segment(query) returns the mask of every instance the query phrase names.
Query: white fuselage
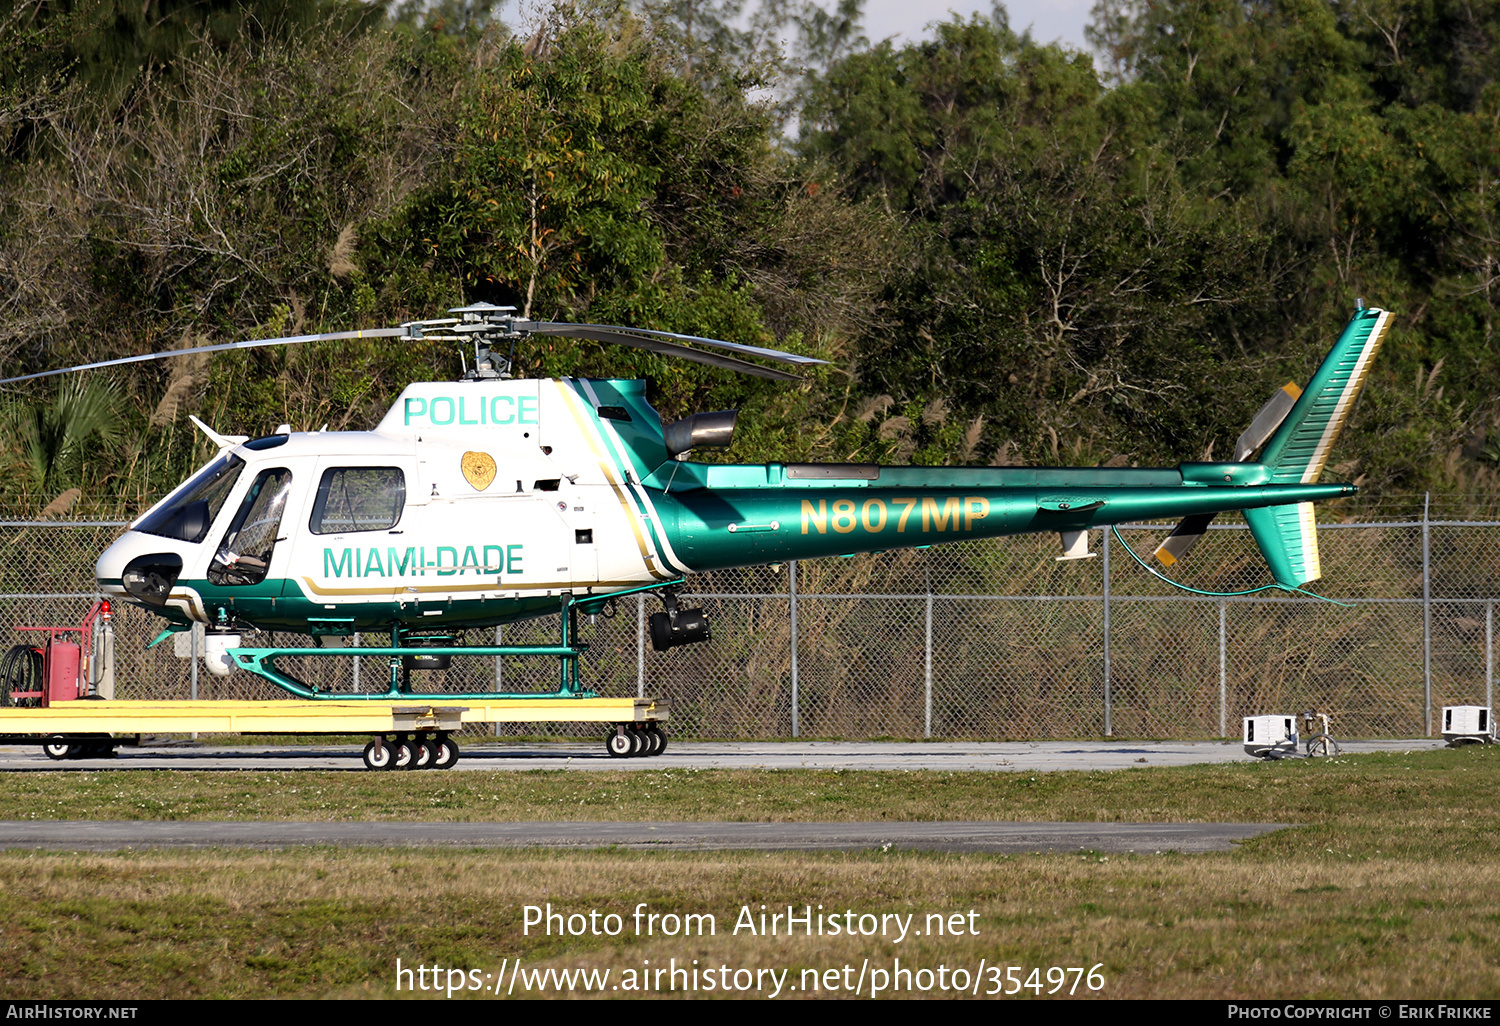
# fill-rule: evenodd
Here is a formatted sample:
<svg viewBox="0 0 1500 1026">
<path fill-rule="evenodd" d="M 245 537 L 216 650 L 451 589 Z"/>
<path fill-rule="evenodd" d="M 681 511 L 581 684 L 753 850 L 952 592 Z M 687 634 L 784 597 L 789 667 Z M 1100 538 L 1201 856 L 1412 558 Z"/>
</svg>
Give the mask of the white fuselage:
<svg viewBox="0 0 1500 1026">
<path fill-rule="evenodd" d="M 191 619 L 211 622 L 227 601 L 245 618 L 281 620 L 292 605 L 333 621 L 370 604 L 438 617 L 455 603 L 606 593 L 676 578 L 682 572 L 657 524 L 651 497 L 639 483 L 645 469 L 625 447 L 610 420 L 599 418 L 589 382 L 525 380 L 411 384 L 373 432 L 293 433 L 282 442 L 240 444 L 226 451 L 245 463 L 212 514 L 212 525 L 196 540 L 140 530 L 158 512 L 186 502 L 187 484 L 137 521 L 99 560 L 97 575 L 105 591 L 125 596 L 121 575 L 131 560 L 156 552 L 180 555 L 183 568 L 166 604 Z M 273 502 L 255 503 L 259 491 L 279 488 Z"/>
</svg>

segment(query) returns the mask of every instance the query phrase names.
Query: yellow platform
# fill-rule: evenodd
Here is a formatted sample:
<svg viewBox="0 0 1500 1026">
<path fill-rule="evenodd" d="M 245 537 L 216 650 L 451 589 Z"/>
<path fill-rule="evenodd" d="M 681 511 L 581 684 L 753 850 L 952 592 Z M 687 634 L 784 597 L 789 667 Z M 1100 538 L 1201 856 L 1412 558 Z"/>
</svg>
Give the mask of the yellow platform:
<svg viewBox="0 0 1500 1026">
<path fill-rule="evenodd" d="M 442 695 L 414 695 L 403 698 L 354 701 L 309 701 L 293 699 L 268 701 L 209 700 L 117 701 L 77 700 L 42 709 L 0 708 L 0 734 L 287 733 L 369 734 L 422 729 L 456 729 L 461 723 L 523 722 L 634 722 L 667 721 L 670 703 L 652 698 L 528 699 L 469 699 L 446 701 Z"/>
</svg>

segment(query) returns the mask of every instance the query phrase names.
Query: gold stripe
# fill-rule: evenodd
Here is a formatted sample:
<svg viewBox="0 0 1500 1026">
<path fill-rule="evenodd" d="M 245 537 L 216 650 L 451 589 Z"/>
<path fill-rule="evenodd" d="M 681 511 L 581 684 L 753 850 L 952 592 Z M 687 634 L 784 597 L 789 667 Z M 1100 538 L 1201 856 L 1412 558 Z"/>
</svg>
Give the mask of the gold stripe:
<svg viewBox="0 0 1500 1026">
<path fill-rule="evenodd" d="M 1315 510 L 1312 503 L 1298 503 L 1302 532 L 1304 571 L 1306 578 L 1302 583 L 1307 583 L 1320 579 L 1322 575 L 1317 535 Z"/>
<path fill-rule="evenodd" d="M 606 480 L 614 492 L 634 535 L 643 564 L 651 575 L 659 580 L 668 579 L 671 575 L 664 574 L 653 564 L 639 521 L 639 517 L 614 475 L 607 456 L 601 452 L 578 406 L 578 397 L 563 382 L 554 380 L 553 384 L 558 388 L 568 409 L 595 458 Z"/>
<path fill-rule="evenodd" d="M 547 590 L 575 590 L 580 586 L 574 581 L 529 583 L 522 586 L 506 586 L 501 584 L 406 586 L 399 591 L 388 589 L 346 588 L 324 588 L 319 586 L 309 577 L 301 578 L 308 590 L 317 595 L 370 596 L 388 597 L 394 601 L 411 595 L 464 593 L 490 591 L 500 593 L 515 591 L 520 592 Z M 618 587 L 641 585 L 641 581 L 599 581 L 587 583 L 586 587 Z"/>
<path fill-rule="evenodd" d="M 1336 400 L 1330 419 L 1316 445 L 1309 462 L 1300 479 L 1301 483 L 1312 483 L 1317 481 L 1326 465 L 1332 449 L 1349 417 L 1379 350 L 1393 321 L 1393 315 L 1388 311 L 1381 311 L 1364 344 L 1348 381 Z"/>
</svg>

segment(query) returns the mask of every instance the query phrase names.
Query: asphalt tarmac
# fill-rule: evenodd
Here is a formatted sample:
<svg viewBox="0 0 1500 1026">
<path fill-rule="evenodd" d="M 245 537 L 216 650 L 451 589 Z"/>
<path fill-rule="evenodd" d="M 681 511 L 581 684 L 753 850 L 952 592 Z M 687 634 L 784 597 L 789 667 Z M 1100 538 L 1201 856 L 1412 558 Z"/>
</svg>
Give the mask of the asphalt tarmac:
<svg viewBox="0 0 1500 1026">
<path fill-rule="evenodd" d="M 83 850 L 240 847 L 279 848 L 310 846 L 636 849 L 660 851 L 749 850 L 869 851 L 912 850 L 1005 853 L 1056 852 L 1146 853 L 1226 851 L 1238 842 L 1284 827 L 1280 824 L 999 823 L 995 822 L 895 823 L 391 823 L 68 821 L 0 822 L 0 848 Z M 634 771 L 719 768 L 990 771 L 1115 770 L 1143 767 L 1251 761 L 1239 744 L 1215 742 L 999 742 L 995 743 L 749 742 L 672 742 L 666 754 L 652 758 L 611 758 L 599 742 L 518 743 L 465 741 L 456 771 L 491 770 Z M 180 769 L 246 771 L 339 770 L 365 772 L 358 746 L 314 747 L 288 744 L 213 746 L 177 741 L 158 746 L 122 748 L 113 758 L 52 761 L 34 746 L 0 745 L 0 770 L 18 772 Z M 1426 750 L 1442 746 L 1441 740 L 1346 741 L 1344 753 Z M 413 786 L 437 779 L 434 771 L 414 771 Z"/>
<path fill-rule="evenodd" d="M 461 755 L 454 771 L 499 770 L 647 771 L 669 769 L 752 769 L 934 770 L 964 772 L 1029 772 L 1067 770 L 1114 770 L 1138 767 L 1253 761 L 1238 742 L 1063 741 L 1059 742 L 669 742 L 668 752 L 652 758 L 614 758 L 607 754 L 601 741 L 539 742 L 474 741 L 460 736 Z M 141 770 L 341 770 L 367 772 L 360 758 L 361 745 L 319 746 L 253 743 L 233 746 L 211 746 L 172 740 L 161 745 L 121 748 L 113 758 L 52 761 L 43 755 L 39 746 L 0 745 L 0 771 Z M 1443 746 L 1441 739 L 1344 741 L 1345 754 L 1433 749 Z"/>
<path fill-rule="evenodd" d="M 659 851 L 747 850 L 862 851 L 914 850 L 993 853 L 1078 852 L 1196 853 L 1231 850 L 1236 842 L 1281 828 L 1279 824 L 1164 824 L 971 822 L 905 823 L 588 822 L 452 823 L 346 822 L 0 821 L 0 848 L 109 851 L 144 848 L 226 848 L 280 849 L 305 846 L 515 848 L 544 847 L 570 849 L 618 848 Z"/>
</svg>

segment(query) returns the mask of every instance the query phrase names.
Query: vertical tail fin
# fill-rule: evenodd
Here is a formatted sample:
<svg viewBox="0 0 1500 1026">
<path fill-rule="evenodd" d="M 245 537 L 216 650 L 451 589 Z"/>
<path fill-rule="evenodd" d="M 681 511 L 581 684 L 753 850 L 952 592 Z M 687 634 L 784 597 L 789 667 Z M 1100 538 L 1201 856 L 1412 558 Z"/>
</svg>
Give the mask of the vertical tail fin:
<svg viewBox="0 0 1500 1026">
<path fill-rule="evenodd" d="M 1243 512 L 1252 534 L 1278 585 L 1294 588 L 1321 578 L 1321 570 L 1313 503 L 1299 503 L 1265 508 L 1247 509 Z"/>
<path fill-rule="evenodd" d="M 1393 319 L 1388 311 L 1371 308 L 1357 311 L 1274 436 L 1266 445 L 1260 461 L 1272 469 L 1272 483 L 1315 483 L 1325 467 L 1330 452 L 1346 422 Z"/>
<path fill-rule="evenodd" d="M 1284 421 L 1266 445 L 1259 461 L 1271 469 L 1271 484 L 1314 483 L 1320 478 L 1335 442 L 1348 419 L 1374 359 L 1391 325 L 1392 314 L 1372 307 L 1357 311 Z M 1303 503 L 1244 511 L 1254 537 L 1278 584 L 1294 588 L 1321 577 L 1313 504 Z"/>
</svg>

